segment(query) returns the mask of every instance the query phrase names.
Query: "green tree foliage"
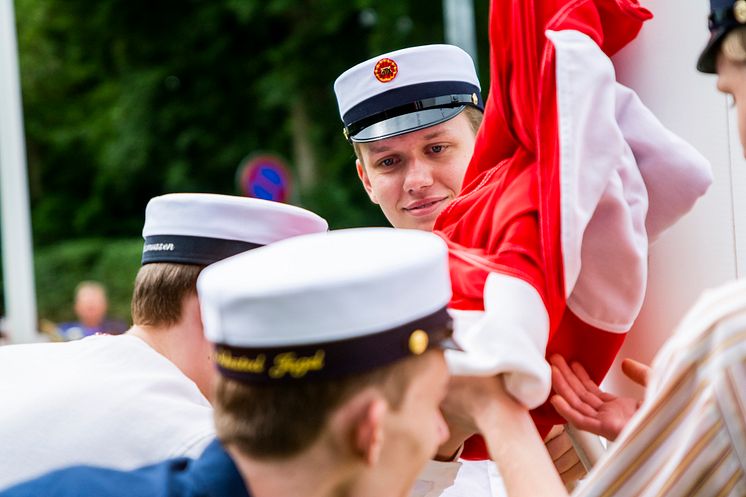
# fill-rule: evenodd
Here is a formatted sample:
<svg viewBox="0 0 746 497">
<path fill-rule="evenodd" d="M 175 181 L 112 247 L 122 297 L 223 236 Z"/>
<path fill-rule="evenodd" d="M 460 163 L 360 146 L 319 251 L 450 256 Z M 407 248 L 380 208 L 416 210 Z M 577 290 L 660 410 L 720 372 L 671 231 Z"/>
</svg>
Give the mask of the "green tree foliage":
<svg viewBox="0 0 746 497">
<path fill-rule="evenodd" d="M 36 261 L 41 316 L 55 318 L 68 309 L 75 279 L 101 279 L 110 286 L 117 314 L 128 307 L 129 290 L 120 292 L 113 276 L 131 285 L 130 270 L 105 276 L 94 241 L 74 242 L 56 250 L 52 245 L 68 239 L 139 237 L 146 200 L 161 193 L 186 191 L 236 193 L 235 176 L 238 164 L 249 152 L 270 151 L 285 157 L 295 168 L 295 202 L 319 213 L 335 228 L 366 225 L 387 225 L 378 208 L 369 201 L 355 175 L 353 149 L 343 140 L 332 83 L 347 68 L 378 53 L 418 44 L 444 42 L 441 1 L 325 0 L 101 0 L 15 0 L 30 175 L 34 243 L 44 255 Z M 487 2 L 476 1 L 477 23 L 484 48 Z M 53 281 L 70 277 L 62 286 Z M 486 52 L 479 59 L 485 65 Z"/>
<path fill-rule="evenodd" d="M 134 285 L 134 280 L 139 266 L 142 248 L 142 239 L 84 239 L 61 243 L 38 250 L 35 255 L 36 279 L 38 298 L 38 313 L 41 318 L 56 322 L 76 320 L 73 310 L 74 292 L 79 282 L 86 280 L 95 280 L 106 286 L 109 299 L 109 315 L 128 322 L 130 318 L 129 304 Z"/>
<path fill-rule="evenodd" d="M 306 132 L 316 167 L 313 181 L 300 190 L 299 202 L 328 218 L 333 227 L 386 223 L 376 208 L 365 197 L 354 174 L 352 149 L 343 140 L 332 87 L 333 80 L 346 68 L 377 53 L 416 44 L 443 42 L 441 3 L 424 0 L 397 2 L 365 0 L 170 0 L 147 2 L 140 0 L 111 0 L 93 3 L 82 0 L 16 0 L 31 182 L 35 242 L 42 244 L 82 236 L 133 236 L 140 230 L 145 202 L 152 196 L 166 192 L 197 191 L 235 193 L 235 169 L 242 158 L 251 151 L 275 151 L 294 162 L 292 109 L 300 104 L 310 124 Z"/>
</svg>

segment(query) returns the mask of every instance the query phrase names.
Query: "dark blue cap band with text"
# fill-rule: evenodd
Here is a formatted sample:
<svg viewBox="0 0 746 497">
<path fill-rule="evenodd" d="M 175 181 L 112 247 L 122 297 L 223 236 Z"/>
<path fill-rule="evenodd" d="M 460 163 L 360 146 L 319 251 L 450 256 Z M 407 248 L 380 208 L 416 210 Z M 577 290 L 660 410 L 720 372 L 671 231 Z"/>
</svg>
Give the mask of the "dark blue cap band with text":
<svg viewBox="0 0 746 497">
<path fill-rule="evenodd" d="M 272 384 L 280 382 L 290 382 L 332 379 L 360 373 L 384 366 L 407 357 L 421 354 L 431 348 L 459 348 L 452 339 L 452 320 L 446 309 L 442 308 L 434 313 L 395 328 L 358 337 L 335 341 L 296 346 L 257 348 L 248 348 L 219 344 L 215 345 L 215 361 L 220 372 L 223 376 L 242 382 Z"/>
<path fill-rule="evenodd" d="M 151 263 L 164 262 L 201 265 L 208 265 L 240 253 L 263 246 L 262 245 L 248 242 L 196 236 L 170 235 L 153 235 L 145 238 L 142 257 L 142 265 Z"/>
</svg>

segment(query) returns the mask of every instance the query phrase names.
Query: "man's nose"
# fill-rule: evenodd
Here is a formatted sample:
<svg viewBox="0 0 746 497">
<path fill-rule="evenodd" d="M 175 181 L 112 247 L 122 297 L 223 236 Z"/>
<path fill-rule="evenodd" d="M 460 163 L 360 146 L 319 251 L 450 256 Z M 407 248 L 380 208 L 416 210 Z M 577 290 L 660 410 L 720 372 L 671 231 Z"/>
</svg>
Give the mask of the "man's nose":
<svg viewBox="0 0 746 497">
<path fill-rule="evenodd" d="M 407 172 L 404 184 L 404 190 L 408 192 L 414 192 L 432 186 L 433 182 L 432 167 L 428 162 L 419 158 L 412 159 L 407 168 Z"/>
</svg>

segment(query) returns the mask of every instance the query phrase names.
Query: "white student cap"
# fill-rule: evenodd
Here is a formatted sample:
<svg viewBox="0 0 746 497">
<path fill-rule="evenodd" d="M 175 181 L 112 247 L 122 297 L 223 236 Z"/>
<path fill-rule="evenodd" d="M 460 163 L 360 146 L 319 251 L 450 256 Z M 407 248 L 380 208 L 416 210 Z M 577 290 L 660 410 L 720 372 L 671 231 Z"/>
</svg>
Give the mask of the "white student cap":
<svg viewBox="0 0 746 497">
<path fill-rule="evenodd" d="M 270 201 L 226 195 L 193 193 L 175 193 L 152 198 L 146 207 L 145 224 L 143 230 L 144 245 L 142 259 L 142 265 L 156 262 L 207 265 L 242 252 L 294 236 L 327 231 L 327 222 L 316 214 L 298 207 Z"/>
<path fill-rule="evenodd" d="M 344 127 L 345 137 L 352 142 L 368 142 L 391 137 L 429 127 L 446 121 L 458 115 L 468 105 L 483 110 L 484 106 L 473 61 L 467 53 L 456 46 L 439 44 L 407 48 L 378 56 L 357 65 L 343 73 L 335 82 L 334 87 Z"/>
<path fill-rule="evenodd" d="M 378 368 L 410 356 L 422 354 L 431 347 L 458 348 L 451 340 L 451 320 L 446 310 L 451 294 L 446 244 L 436 235 L 422 231 L 385 228 L 366 228 L 336 231 L 293 238 L 221 261 L 205 269 L 198 279 L 197 286 L 206 338 L 215 344 L 218 369 L 224 376 L 250 383 L 264 383 L 335 378 Z"/>
</svg>

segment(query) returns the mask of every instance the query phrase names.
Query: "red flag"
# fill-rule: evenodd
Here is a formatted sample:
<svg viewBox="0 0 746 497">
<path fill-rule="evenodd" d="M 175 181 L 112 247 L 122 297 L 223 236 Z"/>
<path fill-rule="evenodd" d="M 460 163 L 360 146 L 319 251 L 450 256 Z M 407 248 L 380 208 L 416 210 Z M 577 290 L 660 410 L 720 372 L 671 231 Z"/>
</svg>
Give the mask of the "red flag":
<svg viewBox="0 0 746 497">
<path fill-rule="evenodd" d="M 709 163 L 687 144 L 664 128 L 629 90 L 616 83 L 613 67 L 607 58 L 633 40 L 651 14 L 634 0 L 492 0 L 490 14 L 490 91 L 474 154 L 465 176 L 463 192 L 437 219 L 434 229 L 446 239 L 451 251 L 452 309 L 485 310 L 485 282 L 491 272 L 528 282 L 536 292 L 548 318 L 548 330 L 522 330 L 546 342 L 546 355 L 562 354 L 567 361 L 580 361 L 595 381 L 602 381 L 640 309 L 645 292 L 648 241 L 688 211 L 710 184 Z M 532 412 L 542 435 L 562 420 L 547 403 Z M 511 293 L 498 291 L 501 306 L 511 306 Z M 485 457 L 487 452 L 466 448 L 465 457 Z M 513 334 L 520 325 L 506 327 Z"/>
</svg>

